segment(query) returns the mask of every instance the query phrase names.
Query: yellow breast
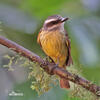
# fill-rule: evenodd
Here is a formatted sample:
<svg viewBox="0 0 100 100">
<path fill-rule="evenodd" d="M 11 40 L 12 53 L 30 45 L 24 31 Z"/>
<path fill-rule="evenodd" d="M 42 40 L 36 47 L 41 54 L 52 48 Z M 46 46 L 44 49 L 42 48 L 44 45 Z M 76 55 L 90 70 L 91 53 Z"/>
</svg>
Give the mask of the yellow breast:
<svg viewBox="0 0 100 100">
<path fill-rule="evenodd" d="M 68 53 L 67 48 L 65 37 L 64 34 L 61 33 L 57 31 L 53 31 L 55 32 L 45 32 L 41 33 L 40 38 L 41 43 L 43 51 L 54 60 L 55 63 L 58 63 L 59 60 L 59 66 L 63 66 L 65 63 L 67 56 L 67 51 Z"/>
</svg>

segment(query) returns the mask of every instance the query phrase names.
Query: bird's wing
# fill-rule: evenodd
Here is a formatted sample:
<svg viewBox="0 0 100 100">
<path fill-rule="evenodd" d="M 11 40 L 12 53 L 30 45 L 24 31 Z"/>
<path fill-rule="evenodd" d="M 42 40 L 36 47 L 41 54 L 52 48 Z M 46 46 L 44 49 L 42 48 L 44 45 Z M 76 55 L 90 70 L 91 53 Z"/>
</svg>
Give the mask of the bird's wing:
<svg viewBox="0 0 100 100">
<path fill-rule="evenodd" d="M 42 31 L 42 30 L 41 28 L 39 34 L 38 32 L 37 43 L 42 47 L 40 40 L 40 35 Z"/>
<path fill-rule="evenodd" d="M 71 55 L 71 45 L 67 32 L 66 33 L 66 42 L 68 49 L 68 56 L 66 60 L 66 65 L 69 66 L 74 63 L 73 62 Z"/>
</svg>

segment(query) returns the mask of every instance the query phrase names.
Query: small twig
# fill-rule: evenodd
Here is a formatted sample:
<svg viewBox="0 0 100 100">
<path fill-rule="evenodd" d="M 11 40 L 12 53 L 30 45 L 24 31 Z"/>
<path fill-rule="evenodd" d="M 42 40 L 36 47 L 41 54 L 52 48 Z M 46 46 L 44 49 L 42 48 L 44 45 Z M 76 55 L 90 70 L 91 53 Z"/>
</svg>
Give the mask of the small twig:
<svg viewBox="0 0 100 100">
<path fill-rule="evenodd" d="M 27 58 L 31 61 L 39 63 L 41 68 L 42 68 L 47 72 L 52 75 L 53 74 L 55 74 L 62 78 L 64 78 L 70 81 L 72 81 L 72 82 L 82 86 L 84 88 L 90 91 L 96 95 L 96 96 L 100 97 L 100 86 L 98 86 L 83 78 L 69 72 L 68 71 L 58 67 L 54 64 L 51 63 L 47 61 L 45 61 L 40 57 L 34 53 L 28 50 L 12 41 L 5 38 L 1 36 L 0 37 L 0 44 L 1 44 L 7 47 L 23 56 Z"/>
</svg>

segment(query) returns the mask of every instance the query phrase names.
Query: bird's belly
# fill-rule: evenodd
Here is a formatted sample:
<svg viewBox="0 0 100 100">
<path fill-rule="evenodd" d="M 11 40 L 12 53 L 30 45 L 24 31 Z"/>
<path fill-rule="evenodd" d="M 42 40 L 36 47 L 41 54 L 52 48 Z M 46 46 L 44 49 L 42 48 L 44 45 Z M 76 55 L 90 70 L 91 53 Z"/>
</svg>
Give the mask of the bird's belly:
<svg viewBox="0 0 100 100">
<path fill-rule="evenodd" d="M 43 36 L 45 37 L 41 39 L 42 48 L 47 55 L 51 57 L 54 61 L 56 64 L 58 58 L 62 63 L 64 63 L 67 57 L 67 47 L 65 43 L 65 40 L 64 40 L 62 35 L 58 34 L 51 34 L 53 35 L 49 35 Z"/>
<path fill-rule="evenodd" d="M 60 43 L 57 41 L 53 39 L 45 39 L 42 44 L 42 47 L 45 53 L 49 56 L 55 57 L 60 55 L 61 54 L 60 51 Z"/>
</svg>

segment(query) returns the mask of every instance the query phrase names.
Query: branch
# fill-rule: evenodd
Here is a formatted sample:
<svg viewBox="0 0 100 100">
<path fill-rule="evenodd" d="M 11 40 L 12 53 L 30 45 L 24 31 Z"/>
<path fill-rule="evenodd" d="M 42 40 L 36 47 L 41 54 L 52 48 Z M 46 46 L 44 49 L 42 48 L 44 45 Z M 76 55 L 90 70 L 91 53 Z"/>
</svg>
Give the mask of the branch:
<svg viewBox="0 0 100 100">
<path fill-rule="evenodd" d="M 23 56 L 29 59 L 30 61 L 39 63 L 41 68 L 42 68 L 47 72 L 52 75 L 55 74 L 62 78 L 64 78 L 70 81 L 72 81 L 72 82 L 82 86 L 84 88 L 95 94 L 96 96 L 100 97 L 100 86 L 98 86 L 92 83 L 84 78 L 80 77 L 77 75 L 71 73 L 66 70 L 65 70 L 61 68 L 60 68 L 54 64 L 51 63 L 47 61 L 45 61 L 40 57 L 34 53 L 28 50 L 12 41 L 5 38 L 1 36 L 0 37 L 0 44 L 1 44 L 7 47 Z"/>
</svg>

